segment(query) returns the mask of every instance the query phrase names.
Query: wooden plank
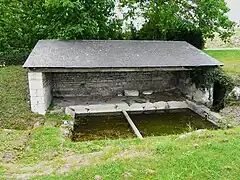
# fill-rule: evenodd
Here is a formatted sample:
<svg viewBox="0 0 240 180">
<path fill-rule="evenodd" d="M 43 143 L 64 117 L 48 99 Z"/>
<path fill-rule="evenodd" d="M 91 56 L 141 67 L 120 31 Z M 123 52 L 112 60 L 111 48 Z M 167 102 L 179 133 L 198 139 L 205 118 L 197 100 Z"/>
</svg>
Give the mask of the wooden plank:
<svg viewBox="0 0 240 180">
<path fill-rule="evenodd" d="M 133 122 L 126 111 L 124 110 L 122 110 L 122 111 L 128 122 L 132 128 L 134 132 L 138 138 L 143 139 L 143 137 Z"/>
</svg>

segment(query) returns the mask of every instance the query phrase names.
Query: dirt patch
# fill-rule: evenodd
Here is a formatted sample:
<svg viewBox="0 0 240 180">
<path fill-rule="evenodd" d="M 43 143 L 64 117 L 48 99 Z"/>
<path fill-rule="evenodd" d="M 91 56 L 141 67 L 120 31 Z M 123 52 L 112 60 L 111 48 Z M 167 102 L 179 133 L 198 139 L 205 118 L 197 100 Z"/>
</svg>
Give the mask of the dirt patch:
<svg viewBox="0 0 240 180">
<path fill-rule="evenodd" d="M 80 167 L 95 164 L 99 161 L 100 157 L 104 154 L 104 150 L 99 152 L 95 152 L 86 154 L 78 154 L 69 153 L 69 152 L 62 156 L 60 159 L 58 158 L 51 161 L 44 161 L 32 166 L 17 165 L 12 163 L 4 164 L 3 167 L 7 169 L 8 169 L 8 174 L 5 174 L 5 178 L 28 179 L 34 176 L 38 176 L 51 174 L 54 173 L 59 174 L 63 174 L 73 170 L 79 169 Z"/>
<path fill-rule="evenodd" d="M 101 163 L 104 163 L 105 161 L 103 157 L 112 150 L 109 146 L 108 148 L 103 149 L 103 151 L 95 152 L 84 154 L 76 154 L 73 152 L 68 152 L 61 157 L 56 157 L 58 158 L 51 160 L 53 161 L 44 161 L 33 166 L 29 166 L 19 165 L 11 163 L 4 164 L 3 167 L 7 169 L 8 169 L 7 174 L 5 174 L 4 178 L 25 179 L 29 179 L 35 176 L 49 175 L 54 173 L 57 174 L 63 174 L 67 173 L 71 171 L 77 170 L 82 167 L 87 166 L 93 165 Z M 112 161 L 125 159 L 129 159 L 139 157 L 151 156 L 151 152 L 147 151 L 127 150 L 123 150 L 125 151 L 116 152 L 107 160 Z"/>
</svg>

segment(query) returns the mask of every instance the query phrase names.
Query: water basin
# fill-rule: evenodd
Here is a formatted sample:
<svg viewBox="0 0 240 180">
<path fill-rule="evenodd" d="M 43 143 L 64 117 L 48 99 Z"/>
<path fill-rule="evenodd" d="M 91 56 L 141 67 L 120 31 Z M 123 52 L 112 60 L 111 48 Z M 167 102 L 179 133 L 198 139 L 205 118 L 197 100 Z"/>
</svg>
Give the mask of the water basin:
<svg viewBox="0 0 240 180">
<path fill-rule="evenodd" d="M 203 118 L 197 114 L 190 110 L 186 109 L 187 110 L 182 110 L 179 112 L 164 113 L 142 114 L 130 114 L 130 116 L 136 126 L 143 136 L 143 137 L 150 136 L 160 136 L 174 134 L 178 134 L 191 131 L 193 130 L 202 129 L 215 129 L 216 127 L 215 125 L 208 121 Z"/>
<path fill-rule="evenodd" d="M 194 130 L 201 129 L 214 129 L 217 127 L 210 122 L 206 120 L 192 111 L 187 109 L 176 112 L 171 112 L 147 113 L 129 114 L 132 120 L 140 132 L 144 137 L 149 136 L 160 136 L 174 134 L 178 134 Z M 75 121 L 73 134 L 72 139 L 75 141 L 97 140 L 106 139 L 132 138 L 136 137 L 134 133 L 123 115 L 106 115 L 102 116 L 90 115 L 88 116 L 82 116 L 78 117 Z"/>
</svg>

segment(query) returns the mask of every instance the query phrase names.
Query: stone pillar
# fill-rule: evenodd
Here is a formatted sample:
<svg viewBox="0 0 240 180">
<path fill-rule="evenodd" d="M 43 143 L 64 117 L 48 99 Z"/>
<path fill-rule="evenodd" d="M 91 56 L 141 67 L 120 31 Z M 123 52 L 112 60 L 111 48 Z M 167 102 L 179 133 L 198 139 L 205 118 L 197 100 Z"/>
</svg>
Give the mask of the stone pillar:
<svg viewBox="0 0 240 180">
<path fill-rule="evenodd" d="M 30 93 L 31 109 L 32 112 L 37 113 L 44 115 L 46 114 L 46 111 L 50 104 L 52 99 L 51 90 L 51 75 L 50 73 L 36 72 L 31 72 L 31 70 L 28 74 L 29 86 Z"/>
</svg>

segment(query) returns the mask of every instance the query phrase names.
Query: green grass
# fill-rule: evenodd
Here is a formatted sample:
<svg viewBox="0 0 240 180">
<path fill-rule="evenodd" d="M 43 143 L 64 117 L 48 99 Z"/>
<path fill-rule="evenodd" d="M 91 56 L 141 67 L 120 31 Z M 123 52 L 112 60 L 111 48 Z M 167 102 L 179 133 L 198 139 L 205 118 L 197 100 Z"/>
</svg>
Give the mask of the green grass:
<svg viewBox="0 0 240 180">
<path fill-rule="evenodd" d="M 240 144 L 239 140 L 240 136 L 240 128 L 228 130 L 208 131 L 200 133 L 194 132 L 190 136 L 186 136 L 184 139 L 180 139 L 178 135 L 159 137 L 153 137 L 142 139 L 108 140 L 85 142 L 73 142 L 61 136 L 59 128 L 53 127 L 40 127 L 32 132 L 32 134 L 28 142 L 30 149 L 18 152 L 18 157 L 13 164 L 2 164 L 1 170 L 3 178 L 10 176 L 16 177 L 26 174 L 30 174 L 32 179 L 94 179 L 95 175 L 99 175 L 106 179 L 126 179 L 126 176 L 131 176 L 130 179 L 238 179 L 240 176 Z M 71 168 L 64 174 L 59 174 L 58 170 L 67 165 Z M 14 139 L 9 133 L 8 135 L 0 133 L 0 135 L 7 139 Z M 48 175 L 43 174 L 48 170 L 52 170 L 52 173 Z M 75 155 L 71 161 L 66 160 L 71 156 Z M 18 164 L 18 168 L 11 168 L 14 164 Z M 14 146 L 10 146 L 9 151 Z M 95 152 L 95 156 L 90 155 Z M 127 153 L 121 156 L 125 151 Z M 40 175 L 37 173 L 44 173 Z"/>
<path fill-rule="evenodd" d="M 15 129 L 22 129 L 31 128 L 34 123 L 37 119 L 38 116 L 34 115 L 30 112 L 30 107 L 28 102 L 29 100 L 28 98 L 27 71 L 22 68 L 23 67 L 17 66 L 10 66 L 8 67 L 0 67 L 0 127 Z"/>
<path fill-rule="evenodd" d="M 235 74 L 239 76 L 240 76 L 240 50 L 206 50 L 203 52 L 205 52 L 209 55 L 224 63 L 223 69 L 228 73 L 232 75 Z"/>
</svg>

